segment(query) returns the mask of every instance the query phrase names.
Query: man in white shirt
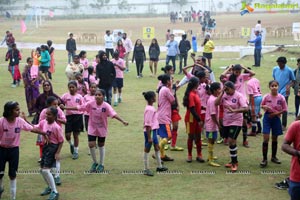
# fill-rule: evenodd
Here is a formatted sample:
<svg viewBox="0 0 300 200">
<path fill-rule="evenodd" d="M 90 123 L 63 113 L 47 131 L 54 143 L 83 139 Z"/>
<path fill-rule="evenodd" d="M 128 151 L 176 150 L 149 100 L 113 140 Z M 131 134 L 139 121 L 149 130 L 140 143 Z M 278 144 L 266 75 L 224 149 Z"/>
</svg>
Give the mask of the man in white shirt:
<svg viewBox="0 0 300 200">
<path fill-rule="evenodd" d="M 261 20 L 258 20 L 256 25 L 254 29 L 254 31 L 259 31 L 260 34 L 262 30 L 261 24 Z"/>
<path fill-rule="evenodd" d="M 109 59 L 109 55 L 110 53 L 113 58 L 114 48 L 114 39 L 112 35 L 111 34 L 110 30 L 106 30 L 106 33 L 104 37 L 105 45 L 105 49 L 108 60 Z"/>
</svg>

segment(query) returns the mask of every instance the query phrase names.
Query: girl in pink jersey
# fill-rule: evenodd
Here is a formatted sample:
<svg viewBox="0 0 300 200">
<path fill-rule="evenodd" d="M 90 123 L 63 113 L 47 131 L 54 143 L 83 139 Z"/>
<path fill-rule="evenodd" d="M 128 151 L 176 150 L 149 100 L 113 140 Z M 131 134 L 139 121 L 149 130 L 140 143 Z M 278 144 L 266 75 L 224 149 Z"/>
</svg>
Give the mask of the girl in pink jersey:
<svg viewBox="0 0 300 200">
<path fill-rule="evenodd" d="M 50 171 L 56 161 L 60 159 L 60 153 L 64 140 L 63 133 L 61 126 L 56 123 L 56 119 L 58 114 L 58 109 L 55 107 L 48 107 L 46 113 L 46 119 L 40 121 L 38 125 L 35 125 L 35 127 L 48 136 L 49 141 L 44 144 L 43 150 L 43 154 L 41 164 L 41 173 L 43 177 L 47 184 L 47 186 L 40 196 L 51 194 L 48 199 L 55 200 L 59 198 L 59 194 L 56 188 L 55 181 Z"/>
<path fill-rule="evenodd" d="M 119 58 L 119 52 L 114 52 L 113 54 L 113 58 L 111 61 L 114 65 L 116 73 L 116 77 L 113 81 L 112 86 L 113 84 L 114 102 L 114 106 L 117 106 L 119 102 L 120 104 L 122 101 L 122 97 L 123 79 L 124 77 L 123 72 L 126 68 L 124 60 L 121 58 Z M 118 94 L 117 92 L 118 89 Z"/>
<path fill-rule="evenodd" d="M 229 81 L 225 82 L 222 92 L 215 101 L 215 105 L 223 105 L 224 111 L 223 121 L 224 131 L 225 138 L 228 138 L 230 154 L 231 158 L 231 162 L 225 165 L 225 167 L 230 168 L 232 172 L 236 172 L 238 165 L 237 153 L 237 149 L 236 141 L 243 124 L 243 112 L 247 112 L 248 110 L 247 104 L 245 99 L 242 94 L 235 90 L 234 82 Z"/>
<path fill-rule="evenodd" d="M 151 149 L 152 144 L 153 144 L 155 151 L 155 155 L 157 162 L 157 166 L 158 164 L 156 171 L 160 172 L 169 170 L 167 168 L 163 166 L 162 165 L 160 155 L 159 146 L 157 137 L 157 133 L 159 128 L 159 124 L 157 118 L 157 112 L 153 105 L 153 104 L 156 100 L 156 96 L 154 91 L 150 91 L 142 93 L 144 97 L 147 102 L 147 106 L 145 107 L 144 116 L 144 136 L 145 140 L 144 153 L 144 175 L 150 176 L 154 176 L 153 172 L 149 169 L 149 153 Z"/>
<path fill-rule="evenodd" d="M 75 76 L 77 84 L 77 93 L 81 95 L 82 97 L 86 95 L 89 91 L 89 83 L 88 85 L 87 81 L 84 80 L 82 74 L 79 72 L 75 74 Z"/>
<path fill-rule="evenodd" d="M 79 142 L 79 134 L 83 129 L 83 112 L 81 111 L 74 111 L 66 110 L 66 116 L 67 122 L 65 126 L 65 134 L 67 142 L 70 144 L 70 151 L 72 155 L 72 159 L 78 159 L 79 155 L 78 156 Z M 83 97 L 79 94 L 77 94 L 77 85 L 76 81 L 71 80 L 68 84 L 69 92 L 64 94 L 61 99 L 67 107 L 74 107 L 79 106 L 84 104 L 83 101 Z M 71 139 L 71 135 L 73 132 L 74 144 L 72 143 Z M 64 109 L 64 105 L 62 103 L 59 108 Z"/>
<path fill-rule="evenodd" d="M 66 117 L 64 113 L 58 106 L 58 100 L 57 98 L 53 96 L 49 96 L 46 101 L 48 108 L 47 108 L 43 109 L 40 115 L 39 121 L 46 120 L 46 114 L 49 107 L 53 107 L 57 108 L 58 114 L 57 112 L 56 122 L 61 128 L 62 126 L 62 124 L 66 124 Z M 60 160 L 56 160 L 54 178 L 56 186 L 57 185 L 61 185 L 60 172 Z M 44 143 L 41 136 L 40 142 L 41 140 L 42 145 L 39 145 L 42 150 L 40 148 L 40 153 L 41 153 L 43 149 Z M 42 154 L 41 157 L 42 159 Z"/>
<path fill-rule="evenodd" d="M 252 128 L 251 133 L 248 134 L 248 136 L 256 136 L 256 134 L 261 133 L 260 112 L 261 105 L 262 99 L 262 95 L 261 90 L 260 83 L 258 79 L 254 77 L 250 77 L 250 78 L 247 83 L 247 93 L 249 96 L 249 104 L 250 108 L 251 122 Z M 257 131 L 256 128 L 256 127 L 258 127 Z M 246 73 L 248 72 L 243 72 Z"/>
<path fill-rule="evenodd" d="M 8 174 L 10 179 L 10 192 L 11 196 L 10 199 L 15 200 L 16 198 L 16 178 L 18 169 L 19 159 L 19 154 L 20 136 L 21 130 L 29 131 L 37 133 L 40 132 L 32 127 L 32 126 L 19 116 L 20 114 L 20 110 L 19 103 L 14 101 L 8 101 L 4 106 L 3 117 L 0 118 L 0 164 L 0 199 L 4 190 L 3 187 L 3 179 L 5 168 L 6 161 L 9 163 L 9 170 Z M 25 118 L 25 114 L 23 112 L 21 117 Z M 46 134 L 40 133 L 44 135 Z"/>
<path fill-rule="evenodd" d="M 179 106 L 177 97 L 176 92 L 177 82 L 174 81 L 173 79 L 174 79 L 173 75 L 174 73 L 173 66 L 169 65 L 166 65 L 165 67 L 160 70 L 166 72 L 164 73 L 171 76 L 172 84 L 171 82 L 172 91 L 174 94 L 175 101 L 174 104 L 173 103 L 171 107 L 172 109 L 171 119 L 172 123 L 172 129 L 171 133 L 172 137 L 170 142 L 169 140 L 168 143 L 172 142 L 171 143 L 171 147 L 170 150 L 173 151 L 183 151 L 184 149 L 185 148 L 176 145 L 177 143 L 178 130 L 179 126 L 179 122 L 181 119 L 181 117 L 179 111 Z M 165 151 L 166 150 L 169 148 L 167 144 L 165 147 Z M 158 88 L 162 85 L 160 81 Z"/>
<path fill-rule="evenodd" d="M 82 71 L 83 78 L 86 82 L 87 80 L 88 74 L 88 70 L 89 62 L 87 58 L 86 51 L 81 51 L 78 56 L 79 56 L 79 60 L 80 62 L 83 66 L 83 73 Z"/>
<path fill-rule="evenodd" d="M 117 114 L 113 109 L 108 103 L 104 102 L 105 91 L 101 89 L 97 89 L 95 93 L 95 100 L 87 102 L 85 105 L 77 106 L 64 107 L 68 110 L 80 110 L 85 111 L 89 113 L 88 138 L 90 151 L 93 162 L 91 167 L 90 172 L 103 172 L 104 170 L 105 146 L 105 141 L 108 131 L 108 123 L 107 118 L 110 117 L 114 118 L 123 123 L 126 127 L 129 124 L 117 115 Z M 100 157 L 100 163 L 97 162 L 95 148 L 96 150 L 96 139 L 98 142 Z"/>
<path fill-rule="evenodd" d="M 93 66 L 89 66 L 88 69 L 88 75 L 87 82 L 89 85 L 93 83 L 94 83 L 98 85 L 99 81 L 99 78 L 98 80 L 94 72 L 94 70 L 95 70 Z"/>
<path fill-rule="evenodd" d="M 221 87 L 220 83 L 216 82 L 215 82 L 210 85 L 211 96 L 210 94 L 207 104 L 205 117 L 206 131 L 206 136 L 208 140 L 208 159 L 209 165 L 213 166 L 214 167 L 219 167 L 220 165 L 214 161 L 213 150 L 214 152 L 214 144 L 217 139 L 218 134 L 218 130 L 220 130 L 219 115 L 219 108 L 215 103 L 216 98 L 220 95 L 221 91 Z"/>
<path fill-rule="evenodd" d="M 280 160 L 276 157 L 277 151 L 278 140 L 278 136 L 283 134 L 282 129 L 280 117 L 283 112 L 287 111 L 287 104 L 285 100 L 285 97 L 279 93 L 278 94 L 278 89 L 279 83 L 275 80 L 273 80 L 269 82 L 269 87 L 271 91 L 271 93 L 267 94 L 264 96 L 262 101 L 261 106 L 265 111 L 265 113 L 263 119 L 263 136 L 264 136 L 262 145 L 263 159 L 260 164 L 261 167 L 266 167 L 267 165 L 268 144 L 270 136 L 270 132 L 272 129 L 272 155 L 271 160 L 272 162 L 277 164 L 281 164 Z"/>
<path fill-rule="evenodd" d="M 172 93 L 171 88 L 171 79 L 170 75 L 166 74 L 165 74 L 158 76 L 158 80 L 160 80 L 162 84 L 162 85 L 158 90 L 158 110 L 159 132 L 160 140 L 159 144 L 161 156 L 162 161 L 173 161 L 175 160 L 169 157 L 165 154 L 165 146 L 172 137 L 171 128 L 170 124 L 171 126 L 172 118 L 171 120 L 172 112 L 172 104 L 174 104 L 175 100 L 174 94 Z"/>
<path fill-rule="evenodd" d="M 94 83 L 91 83 L 90 86 L 90 92 L 84 96 L 84 104 L 88 103 L 89 101 L 93 101 L 95 98 L 95 94 L 97 87 L 98 86 Z M 89 118 L 89 114 L 88 112 L 84 112 L 84 116 L 85 128 L 86 132 L 88 132 L 88 126 Z"/>
<path fill-rule="evenodd" d="M 221 79 L 225 77 L 226 80 L 229 81 L 233 82 L 235 87 L 235 90 L 239 92 L 247 99 L 246 86 L 246 80 L 247 82 L 250 78 L 251 77 L 255 75 L 255 72 L 251 71 L 252 70 L 245 68 L 243 65 L 237 64 L 233 65 L 232 65 L 224 71 L 221 75 Z M 247 126 L 248 112 L 245 112 L 243 115 L 243 124 L 242 128 L 243 136 L 243 146 L 248 148 L 249 146 L 247 139 Z M 242 69 L 243 69 L 249 73 L 242 73 Z M 232 73 L 228 73 L 231 69 Z"/>
</svg>

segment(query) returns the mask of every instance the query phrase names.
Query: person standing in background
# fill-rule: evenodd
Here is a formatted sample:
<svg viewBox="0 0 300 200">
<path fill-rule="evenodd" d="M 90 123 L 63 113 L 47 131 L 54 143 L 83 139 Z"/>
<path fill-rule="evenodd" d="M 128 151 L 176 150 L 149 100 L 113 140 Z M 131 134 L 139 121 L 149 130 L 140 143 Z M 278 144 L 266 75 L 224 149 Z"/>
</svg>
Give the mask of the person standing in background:
<svg viewBox="0 0 300 200">
<path fill-rule="evenodd" d="M 53 41 L 49 40 L 47 42 L 48 47 L 48 51 L 50 55 L 51 60 L 50 61 L 50 67 L 48 72 L 48 76 L 51 81 L 52 79 L 52 75 L 55 71 L 55 65 L 54 54 L 54 50 L 55 50 L 53 46 L 52 47 L 52 42 Z"/>
<path fill-rule="evenodd" d="M 282 94 L 285 98 L 287 105 L 288 103 L 288 98 L 290 94 L 290 88 L 294 86 L 295 81 L 295 77 L 292 69 L 287 65 L 286 66 L 287 61 L 286 57 L 279 57 L 276 62 L 277 62 L 278 66 L 275 66 L 273 69 L 272 75 L 274 79 L 274 80 L 278 81 L 279 84 L 278 89 L 278 93 Z M 282 117 L 282 127 L 283 131 L 285 131 L 287 126 L 287 112 L 283 112 Z"/>
<path fill-rule="evenodd" d="M 256 38 L 253 40 L 249 40 L 248 43 L 254 43 L 255 46 L 254 51 L 254 61 L 255 61 L 253 66 L 256 67 L 260 67 L 261 55 L 262 45 L 261 40 L 261 38 L 262 40 L 261 35 L 259 31 L 255 31 Z"/>
<path fill-rule="evenodd" d="M 68 53 L 68 64 L 72 61 L 73 61 L 77 48 L 76 50 L 76 42 L 74 38 L 73 40 L 73 33 L 70 33 L 69 36 L 69 38 L 66 43 L 66 49 Z"/>
<path fill-rule="evenodd" d="M 168 65 L 170 60 L 172 60 L 172 64 L 174 72 L 175 74 L 176 68 L 176 57 L 179 53 L 178 42 L 174 40 L 174 34 L 171 34 L 170 36 L 170 40 L 167 41 L 166 46 L 168 48 L 167 51 L 166 61 L 166 65 Z"/>
<path fill-rule="evenodd" d="M 209 68 L 213 67 L 211 66 L 211 62 L 213 55 L 212 57 L 212 53 L 214 49 L 215 48 L 214 43 L 211 39 L 210 41 L 210 34 L 206 34 L 205 37 L 204 41 L 201 46 L 202 46 L 204 47 L 203 52 L 203 56 L 208 59 L 208 64 Z"/>
<path fill-rule="evenodd" d="M 259 31 L 260 34 L 262 31 L 261 20 L 258 20 L 256 25 L 254 29 L 254 31 Z"/>
<path fill-rule="evenodd" d="M 123 46 L 125 47 L 126 51 L 125 55 L 124 56 L 124 57 L 126 68 L 125 72 L 129 72 L 129 55 L 133 48 L 132 42 L 128 37 L 127 39 L 127 34 L 125 33 L 123 33 Z"/>
<path fill-rule="evenodd" d="M 6 31 L 6 34 L 3 39 L 1 43 L 1 47 L 4 43 L 5 41 L 8 48 L 8 50 L 12 49 L 12 44 L 16 43 L 15 42 L 15 38 L 14 38 L 12 33 L 10 31 Z"/>
<path fill-rule="evenodd" d="M 295 82 L 294 87 L 293 85 L 294 90 L 295 100 L 295 117 L 299 116 L 299 112 L 300 98 L 300 58 L 298 58 L 297 61 L 297 69 L 294 70 Z"/>
<path fill-rule="evenodd" d="M 114 42 L 113 35 L 112 36 L 110 30 L 106 30 L 106 33 L 104 37 L 105 45 L 105 50 L 107 57 L 108 61 L 109 59 L 109 54 L 113 57 L 114 48 L 113 43 Z"/>
<path fill-rule="evenodd" d="M 170 36 L 171 32 L 170 34 L 170 29 L 167 29 L 166 36 L 166 43 L 169 39 L 170 41 Z M 181 15 L 181 17 L 182 17 L 182 16 Z"/>
<path fill-rule="evenodd" d="M 182 72 L 182 59 L 184 62 L 184 66 L 187 66 L 187 60 L 188 52 L 191 48 L 191 44 L 189 40 L 187 40 L 187 36 L 188 35 L 184 34 L 182 35 L 182 39 L 179 44 L 179 48 L 180 54 L 179 53 L 180 61 L 180 66 L 179 73 L 177 74 L 181 74 Z"/>
</svg>

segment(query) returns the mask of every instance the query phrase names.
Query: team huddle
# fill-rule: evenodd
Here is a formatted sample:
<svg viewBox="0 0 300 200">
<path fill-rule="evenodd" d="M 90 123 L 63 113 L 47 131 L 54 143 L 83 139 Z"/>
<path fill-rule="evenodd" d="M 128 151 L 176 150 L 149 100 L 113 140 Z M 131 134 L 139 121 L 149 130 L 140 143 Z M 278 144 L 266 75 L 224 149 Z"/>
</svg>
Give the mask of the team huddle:
<svg viewBox="0 0 300 200">
<path fill-rule="evenodd" d="M 262 160 L 259 165 L 263 168 L 268 165 L 268 145 L 271 132 L 272 135 L 271 161 L 276 164 L 281 164 L 281 161 L 277 158 L 278 138 L 283 132 L 287 125 L 287 101 L 290 89 L 294 86 L 296 80 L 294 72 L 286 65 L 287 62 L 285 57 L 279 57 L 277 60 L 278 66 L 274 67 L 273 72 L 273 79 L 269 83 L 270 92 L 263 96 L 261 92 L 259 80 L 255 78 L 255 72 L 250 69 L 238 64 L 228 66 L 226 70 L 220 75 L 220 83 L 215 81 L 213 73 L 210 68 L 206 66 L 206 57 L 199 56 L 191 66 L 186 66 L 183 70 L 185 77 L 179 82 L 175 82 L 171 76 L 174 72 L 172 66 L 167 65 L 164 69 L 165 74 L 158 77 L 160 81 L 157 90 L 157 95 L 158 107 L 157 112 L 153 105 L 156 100 L 156 93 L 152 91 L 142 93 L 147 101 L 147 105 L 144 112 L 144 134 L 145 138 L 144 161 L 144 175 L 153 176 L 153 172 L 149 168 L 149 154 L 152 143 L 155 149 L 155 155 L 151 156 L 157 159 L 157 167 L 156 171 L 166 171 L 168 168 L 162 165 L 162 161 L 174 161 L 174 159 L 166 155 L 165 151 L 168 141 L 171 140 L 170 151 L 182 151 L 183 147 L 177 147 L 176 145 L 178 122 L 181 118 L 178 111 L 179 102 L 176 96 L 176 91 L 186 83 L 188 83 L 184 95 L 182 103 L 186 109 L 184 120 L 186 126 L 188 155 L 186 161 L 189 163 L 193 161 L 192 152 L 194 142 L 197 152 L 196 157 L 196 161 L 201 163 L 206 162 L 202 155 L 202 145 L 201 136 L 203 131 L 208 141 L 208 165 L 219 168 L 220 164 L 216 162 L 216 156 L 214 156 L 214 143 L 223 143 L 229 146 L 230 162 L 224 165 L 226 168 L 230 168 L 232 172 L 236 172 L 238 168 L 238 154 L 237 139 L 241 130 L 243 137 L 243 147 L 249 148 L 247 137 L 263 133 L 262 152 Z M 249 125 L 251 128 L 251 133 L 247 132 Z M 296 117 L 298 117 L 298 109 L 296 109 Z M 262 126 L 260 120 L 263 115 Z M 263 109 L 264 113 L 262 116 L 261 108 Z M 298 66 L 300 62 L 300 59 L 298 59 Z M 283 119 L 281 123 L 281 115 Z"/>
</svg>

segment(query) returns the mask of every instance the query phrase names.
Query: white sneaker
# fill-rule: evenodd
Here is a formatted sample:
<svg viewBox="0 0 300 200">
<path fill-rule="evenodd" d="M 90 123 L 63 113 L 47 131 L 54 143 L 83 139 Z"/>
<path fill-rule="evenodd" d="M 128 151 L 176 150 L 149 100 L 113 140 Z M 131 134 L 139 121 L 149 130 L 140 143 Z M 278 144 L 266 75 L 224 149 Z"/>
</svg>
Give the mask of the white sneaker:
<svg viewBox="0 0 300 200">
<path fill-rule="evenodd" d="M 11 84 L 12 89 L 13 88 L 16 88 L 16 85 L 15 84 Z"/>
</svg>

